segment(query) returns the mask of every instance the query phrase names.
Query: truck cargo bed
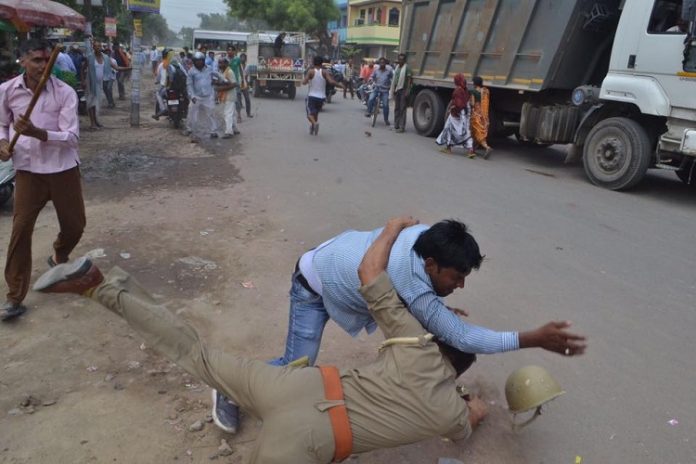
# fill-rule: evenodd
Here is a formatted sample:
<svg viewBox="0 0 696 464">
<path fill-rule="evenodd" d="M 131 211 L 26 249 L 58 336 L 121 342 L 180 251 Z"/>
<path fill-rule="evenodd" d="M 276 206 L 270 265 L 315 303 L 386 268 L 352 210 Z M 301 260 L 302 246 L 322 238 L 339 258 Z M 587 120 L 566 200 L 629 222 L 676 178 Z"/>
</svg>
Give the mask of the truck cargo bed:
<svg viewBox="0 0 696 464">
<path fill-rule="evenodd" d="M 468 79 L 478 74 L 492 87 L 529 90 L 560 89 L 570 90 L 580 85 L 592 83 L 602 74 L 600 68 L 607 65 L 619 11 L 619 0 L 404 0 L 404 17 L 400 43 L 401 51 L 407 53 L 416 84 L 438 87 L 453 86 L 452 77 L 460 72 Z"/>
</svg>

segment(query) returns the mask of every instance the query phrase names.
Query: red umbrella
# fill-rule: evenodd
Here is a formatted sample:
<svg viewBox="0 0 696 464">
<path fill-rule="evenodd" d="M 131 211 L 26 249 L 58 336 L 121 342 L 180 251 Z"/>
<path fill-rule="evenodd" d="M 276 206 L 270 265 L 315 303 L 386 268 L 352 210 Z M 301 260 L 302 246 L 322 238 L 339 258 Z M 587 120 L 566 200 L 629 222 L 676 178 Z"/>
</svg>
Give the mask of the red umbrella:
<svg viewBox="0 0 696 464">
<path fill-rule="evenodd" d="M 0 0 L 0 18 L 9 19 L 18 19 L 26 23 L 39 26 L 58 27 L 66 27 L 74 29 L 84 29 L 85 22 L 85 18 L 74 10 L 66 6 L 50 0 Z"/>
<path fill-rule="evenodd" d="M 54 1 L 46 0 L 39 0 L 41 3 L 45 3 L 52 12 L 60 16 L 62 20 L 62 26 L 71 29 L 75 29 L 84 30 L 85 26 L 85 17 L 73 9 L 63 4 Z M 1 2 L 5 0 L 0 0 Z"/>
</svg>

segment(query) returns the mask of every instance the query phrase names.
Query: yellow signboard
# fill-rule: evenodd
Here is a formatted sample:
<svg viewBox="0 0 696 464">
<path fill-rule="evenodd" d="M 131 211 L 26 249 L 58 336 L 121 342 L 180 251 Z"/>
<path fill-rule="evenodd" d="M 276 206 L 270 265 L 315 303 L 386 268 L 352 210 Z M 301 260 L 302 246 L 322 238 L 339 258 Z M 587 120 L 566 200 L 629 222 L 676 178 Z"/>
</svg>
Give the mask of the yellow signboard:
<svg viewBox="0 0 696 464">
<path fill-rule="evenodd" d="M 154 13 L 159 14 L 160 10 L 160 0 L 127 0 L 128 10 L 137 12 Z"/>
<path fill-rule="evenodd" d="M 138 37 L 143 37 L 142 20 L 140 19 L 134 19 L 133 21 L 134 29 L 134 34 Z"/>
</svg>

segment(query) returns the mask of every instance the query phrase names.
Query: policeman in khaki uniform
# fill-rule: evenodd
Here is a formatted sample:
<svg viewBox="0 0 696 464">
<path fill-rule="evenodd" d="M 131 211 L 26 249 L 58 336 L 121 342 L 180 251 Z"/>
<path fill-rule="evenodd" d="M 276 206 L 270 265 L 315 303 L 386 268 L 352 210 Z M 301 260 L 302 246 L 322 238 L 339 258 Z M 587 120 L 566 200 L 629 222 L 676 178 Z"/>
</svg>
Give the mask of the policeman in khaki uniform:
<svg viewBox="0 0 696 464">
<path fill-rule="evenodd" d="M 468 401 L 459 396 L 454 380 L 474 361 L 471 356 L 435 342 L 405 307 L 397 295 L 385 270 L 391 248 L 400 231 L 416 222 L 410 218 L 397 218 L 390 221 L 365 255 L 358 272 L 362 286 L 360 290 L 386 338 L 375 361 L 361 368 L 339 370 L 334 367 L 279 367 L 224 351 L 208 348 L 192 327 L 154 301 L 151 295 L 123 270 L 115 267 L 104 278 L 96 266 L 85 256 L 72 263 L 57 266 L 43 275 L 36 283 L 35 290 L 58 293 L 77 293 L 90 297 L 125 319 L 151 346 L 193 375 L 222 392 L 251 415 L 263 420 L 263 427 L 249 462 L 268 464 L 328 463 L 345 459 L 351 454 L 412 443 L 434 436 L 446 436 L 454 440 L 466 438 L 487 413 L 485 403 L 475 397 Z M 582 342 L 574 342 L 579 355 L 583 348 Z"/>
</svg>

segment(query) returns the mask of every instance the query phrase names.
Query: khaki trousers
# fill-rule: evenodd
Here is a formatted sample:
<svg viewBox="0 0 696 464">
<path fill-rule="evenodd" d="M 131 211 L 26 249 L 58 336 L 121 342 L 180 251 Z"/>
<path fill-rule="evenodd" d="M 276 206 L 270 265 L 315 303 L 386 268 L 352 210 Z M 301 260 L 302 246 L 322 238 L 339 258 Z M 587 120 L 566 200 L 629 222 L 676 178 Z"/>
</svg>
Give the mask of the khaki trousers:
<svg viewBox="0 0 696 464">
<path fill-rule="evenodd" d="M 192 327 L 162 306 L 157 304 L 150 294 L 122 269 L 115 267 L 107 275 L 104 281 L 91 296 L 107 308 L 126 320 L 130 326 L 144 338 L 147 344 L 191 374 L 224 394 L 247 412 L 264 421 L 249 463 L 258 464 L 281 464 L 328 463 L 332 461 L 335 447 L 331 424 L 327 410 L 332 403 L 325 400 L 323 382 L 318 368 L 276 367 L 232 353 L 208 348 Z"/>
<path fill-rule="evenodd" d="M 14 210 L 13 225 L 7 255 L 5 270 L 5 277 L 9 290 L 6 297 L 9 302 L 18 303 L 23 301 L 29 289 L 32 267 L 32 236 L 37 217 L 48 201 L 52 201 L 55 208 L 60 228 L 60 231 L 52 247 L 59 262 L 66 262 L 70 254 L 80 240 L 86 224 L 85 211 L 82 193 L 81 178 L 78 166 L 62 172 L 49 174 L 39 174 L 20 170 L 16 172 L 14 200 Z"/>
</svg>

